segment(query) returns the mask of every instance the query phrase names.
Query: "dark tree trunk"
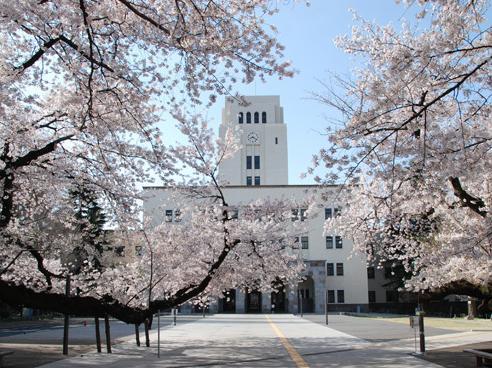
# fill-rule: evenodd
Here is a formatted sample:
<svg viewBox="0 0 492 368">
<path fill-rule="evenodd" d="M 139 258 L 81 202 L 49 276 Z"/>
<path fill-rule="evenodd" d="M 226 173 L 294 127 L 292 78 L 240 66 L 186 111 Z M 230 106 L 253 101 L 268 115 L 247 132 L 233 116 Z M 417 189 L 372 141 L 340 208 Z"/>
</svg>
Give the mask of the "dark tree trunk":
<svg viewBox="0 0 492 368">
<path fill-rule="evenodd" d="M 133 325 L 135 326 L 135 331 L 136 343 L 138 347 L 140 347 L 140 343 L 139 330 L 139 325 L 137 324 Z"/>
<path fill-rule="evenodd" d="M 65 312 L 64 317 L 64 322 L 63 343 L 63 355 L 68 355 L 68 348 L 69 328 L 69 314 Z M 70 275 L 67 275 L 66 280 L 65 294 L 68 298 L 70 295 Z"/>
<path fill-rule="evenodd" d="M 96 342 L 97 352 L 100 353 L 101 353 L 101 344 L 100 329 L 99 318 L 97 317 L 95 317 L 95 326 Z"/>
<path fill-rule="evenodd" d="M 477 301 L 475 298 L 471 297 L 469 297 L 468 300 L 468 314 L 467 319 L 471 320 L 476 318 L 477 316 Z"/>
<path fill-rule="evenodd" d="M 149 330 L 149 320 L 147 319 L 145 319 L 144 324 L 145 331 L 146 347 L 150 347 Z"/>
<path fill-rule="evenodd" d="M 109 320 L 109 317 L 106 313 L 105 318 L 105 333 L 106 337 L 107 353 L 112 353 L 111 346 L 110 326 Z"/>
</svg>

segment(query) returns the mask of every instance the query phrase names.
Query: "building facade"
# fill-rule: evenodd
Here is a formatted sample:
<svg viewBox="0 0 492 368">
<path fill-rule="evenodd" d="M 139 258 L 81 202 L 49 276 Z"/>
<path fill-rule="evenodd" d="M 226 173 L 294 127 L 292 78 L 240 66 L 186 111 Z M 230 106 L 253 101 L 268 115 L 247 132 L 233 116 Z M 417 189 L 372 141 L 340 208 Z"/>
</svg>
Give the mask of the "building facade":
<svg viewBox="0 0 492 368">
<path fill-rule="evenodd" d="M 305 279 L 296 289 L 287 289 L 283 292 L 263 294 L 255 291 L 229 290 L 223 299 L 215 301 L 210 307 L 213 312 L 282 312 L 299 313 L 302 307 L 303 312 L 323 313 L 327 299 L 329 311 L 363 311 L 368 309 L 369 298 L 383 291 L 369 290 L 368 273 L 365 256 L 352 253 L 353 247 L 351 242 L 334 234 L 325 234 L 323 228 L 324 220 L 337 215 L 339 209 L 336 203 L 325 203 L 318 216 L 308 219 L 303 216 L 304 208 L 292 209 L 301 221 L 307 221 L 307 232 L 299 240 L 306 266 Z M 222 114 L 222 120 L 218 134 L 223 138 L 228 128 L 235 128 L 239 125 L 241 149 L 230 158 L 222 162 L 219 168 L 219 180 L 224 186 L 224 192 L 229 204 L 237 207 L 259 199 L 291 199 L 299 203 L 310 196 L 319 196 L 321 191 L 335 190 L 335 187 L 322 187 L 311 185 L 288 185 L 288 174 L 287 126 L 284 121 L 284 115 L 279 96 L 245 96 L 246 104 L 239 104 L 235 99 L 227 99 Z M 173 206 L 171 189 L 164 187 L 145 187 L 144 217 L 156 225 L 164 220 L 173 221 L 177 209 Z M 374 301 L 379 300 L 379 295 Z"/>
</svg>

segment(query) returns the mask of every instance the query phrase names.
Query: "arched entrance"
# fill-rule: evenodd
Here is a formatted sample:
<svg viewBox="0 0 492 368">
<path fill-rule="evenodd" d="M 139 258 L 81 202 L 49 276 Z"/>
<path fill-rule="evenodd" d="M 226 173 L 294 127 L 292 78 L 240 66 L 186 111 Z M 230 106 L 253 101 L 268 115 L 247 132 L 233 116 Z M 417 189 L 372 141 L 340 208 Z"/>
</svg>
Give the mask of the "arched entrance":
<svg viewBox="0 0 492 368">
<path fill-rule="evenodd" d="M 278 291 L 275 291 L 271 293 L 271 311 L 275 313 L 285 313 L 287 309 L 286 306 L 286 294 L 284 289 L 283 288 Z"/>
<path fill-rule="evenodd" d="M 235 289 L 231 289 L 225 292 L 224 293 L 224 298 L 220 298 L 219 310 L 223 313 L 235 313 L 236 309 L 236 291 Z"/>
<path fill-rule="evenodd" d="M 306 276 L 303 282 L 299 283 L 298 288 L 298 305 L 300 310 L 301 300 L 302 302 L 302 311 L 305 313 L 314 313 L 314 296 L 315 294 L 314 281 L 311 276 Z"/>
<path fill-rule="evenodd" d="M 246 312 L 249 313 L 261 313 L 261 304 L 262 300 L 261 296 L 261 292 L 254 290 L 252 291 L 248 291 L 246 295 Z"/>
<path fill-rule="evenodd" d="M 271 294 L 271 313 L 285 313 L 287 310 L 287 306 L 286 291 L 283 282 L 279 279 L 278 279 L 272 283 L 274 290 Z"/>
</svg>

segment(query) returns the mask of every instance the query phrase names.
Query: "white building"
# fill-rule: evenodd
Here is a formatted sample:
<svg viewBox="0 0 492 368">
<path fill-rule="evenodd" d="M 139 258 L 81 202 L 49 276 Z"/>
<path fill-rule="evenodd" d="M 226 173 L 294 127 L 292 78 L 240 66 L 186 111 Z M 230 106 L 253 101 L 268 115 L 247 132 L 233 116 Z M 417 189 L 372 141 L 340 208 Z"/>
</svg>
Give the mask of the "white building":
<svg viewBox="0 0 492 368">
<path fill-rule="evenodd" d="M 365 257 L 352 255 L 352 243 L 333 234 L 323 234 L 323 223 L 326 218 L 336 215 L 337 208 L 335 204 L 326 203 L 322 215 L 308 220 L 308 233 L 300 238 L 303 254 L 307 267 L 306 280 L 298 286 L 298 290 L 288 290 L 284 293 L 263 295 L 257 292 L 245 294 L 242 290 L 231 290 L 225 299 L 219 301 L 211 307 L 213 311 L 226 312 L 270 312 L 274 303 L 276 312 L 288 312 L 297 313 L 299 309 L 299 295 L 303 295 L 303 312 L 324 312 L 325 297 L 328 298 L 329 310 L 363 310 L 367 309 L 369 295 L 373 296 L 376 290 L 368 290 L 368 278 Z M 223 110 L 219 134 L 223 137 L 228 127 L 238 125 L 242 127 L 241 138 L 242 147 L 233 157 L 221 163 L 219 175 L 221 182 L 226 184 L 224 191 L 230 205 L 239 206 L 259 198 L 286 198 L 300 201 L 320 189 L 317 185 L 288 185 L 288 174 L 287 128 L 279 96 L 245 96 L 248 103 L 245 107 L 232 99 L 228 99 Z M 170 190 L 164 187 L 145 187 L 146 199 L 144 203 L 144 217 L 157 224 L 167 218 L 172 220 L 175 209 L 169 202 Z"/>
</svg>

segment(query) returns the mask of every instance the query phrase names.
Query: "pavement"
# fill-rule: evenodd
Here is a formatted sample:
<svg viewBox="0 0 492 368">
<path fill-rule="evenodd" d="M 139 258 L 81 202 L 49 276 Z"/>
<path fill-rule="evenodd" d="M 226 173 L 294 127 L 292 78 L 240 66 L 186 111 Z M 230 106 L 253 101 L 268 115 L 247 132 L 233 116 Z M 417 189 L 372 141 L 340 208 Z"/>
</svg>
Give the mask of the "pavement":
<svg viewBox="0 0 492 368">
<path fill-rule="evenodd" d="M 32 321 L 0 321 L 0 350 L 14 351 L 14 354 L 4 358 L 5 368 L 30 368 L 67 358 L 62 354 L 63 319 L 56 319 L 52 320 Z M 69 356 L 78 356 L 95 351 L 95 330 L 93 320 L 89 319 L 74 318 L 70 320 L 69 335 Z M 129 340 L 134 341 L 134 326 L 115 320 L 110 320 L 111 341 L 114 346 Z M 178 324 L 188 323 L 202 317 L 194 316 L 180 316 L 178 318 Z M 100 319 L 100 329 L 102 348 L 105 349 L 105 340 L 104 319 Z M 163 329 L 168 328 L 173 324 L 170 316 L 162 316 Z M 140 340 L 144 342 L 143 326 L 140 326 Z"/>
<path fill-rule="evenodd" d="M 286 314 L 270 315 L 212 315 L 192 323 L 176 326 L 161 332 L 160 359 L 157 355 L 157 331 L 152 331 L 151 336 L 152 345 L 150 349 L 136 347 L 131 339 L 115 346 L 111 355 L 106 354 L 88 353 L 82 357 L 72 358 L 42 366 L 44 368 L 60 368 L 64 367 L 85 368 L 92 366 L 105 367 L 164 367 L 169 368 L 202 367 L 339 367 L 441 367 L 412 355 L 414 344 L 413 339 L 396 339 L 393 334 L 388 341 L 373 342 L 303 318 Z M 438 338 L 442 335 L 429 336 L 429 345 L 444 346 L 450 341 L 442 343 Z M 455 342 L 459 342 L 461 334 L 451 333 L 443 336 L 453 336 Z M 474 339 L 478 338 L 476 334 L 467 338 Z M 487 339 L 483 335 L 479 339 Z"/>
<path fill-rule="evenodd" d="M 490 340 L 489 342 L 455 346 L 439 349 L 435 349 L 427 352 L 422 358 L 422 359 L 439 364 L 444 367 L 449 368 L 468 368 L 476 367 L 476 358 L 471 354 L 463 352 L 464 349 L 492 349 L 492 343 Z"/>
<path fill-rule="evenodd" d="M 408 338 L 408 332 L 400 328 L 405 326 L 400 324 L 380 325 L 383 321 L 373 320 L 360 322 L 361 318 L 330 315 L 331 325 L 311 321 L 320 318 L 324 323 L 324 316 L 305 315 L 306 318 L 285 314 L 266 315 L 262 314 L 224 314 L 200 318 L 194 317 L 194 322 L 172 326 L 164 321 L 161 331 L 160 357 L 158 357 L 157 330 L 150 333 L 151 348 L 136 347 L 133 335 L 119 338 L 113 346 L 113 354 L 99 353 L 92 351 L 80 352 L 75 356 L 43 365 L 41 361 L 33 365 L 45 368 L 85 368 L 93 366 L 112 368 L 143 367 L 183 368 L 188 367 L 330 367 L 404 367 L 443 367 L 462 368 L 474 365 L 449 365 L 449 352 L 462 350 L 462 345 L 490 342 L 492 337 L 490 332 L 462 332 L 429 330 L 425 360 L 414 354 L 414 337 Z M 471 364 L 474 359 L 467 356 Z"/>
<path fill-rule="evenodd" d="M 492 348 L 492 331 L 488 330 L 466 331 L 459 332 L 456 330 L 437 328 L 425 326 L 426 344 L 426 355 L 415 354 L 416 357 L 435 363 L 447 368 L 476 368 L 476 362 L 473 355 L 463 352 L 464 349 L 477 349 Z M 409 325 L 377 319 L 334 314 L 328 316 L 329 327 L 333 328 L 369 341 L 381 346 L 398 346 L 402 349 L 415 352 L 419 350 L 418 329 L 412 329 Z M 324 315 L 305 314 L 304 318 L 323 325 L 326 323 Z"/>
<path fill-rule="evenodd" d="M 330 314 L 328 317 L 328 327 L 341 331 L 350 335 L 356 336 L 365 340 L 376 343 L 381 342 L 387 342 L 405 339 L 415 339 L 415 335 L 419 330 L 411 328 L 409 324 L 404 324 L 387 321 L 379 319 L 378 320 L 364 317 L 358 317 L 336 314 Z M 449 334 L 455 334 L 457 330 L 452 330 L 429 327 L 425 326 L 425 335 L 428 337 Z M 325 325 L 325 315 L 315 314 L 304 314 L 303 318 L 319 324 Z"/>
</svg>

